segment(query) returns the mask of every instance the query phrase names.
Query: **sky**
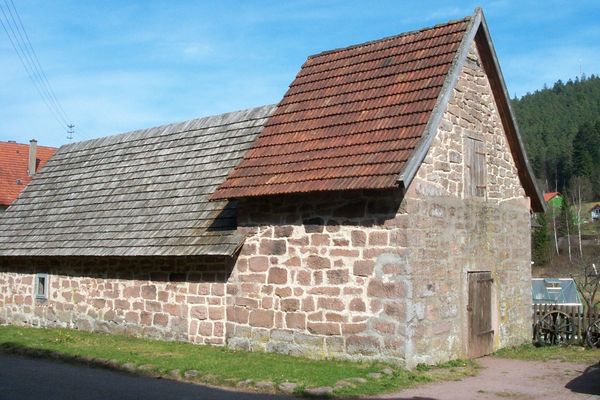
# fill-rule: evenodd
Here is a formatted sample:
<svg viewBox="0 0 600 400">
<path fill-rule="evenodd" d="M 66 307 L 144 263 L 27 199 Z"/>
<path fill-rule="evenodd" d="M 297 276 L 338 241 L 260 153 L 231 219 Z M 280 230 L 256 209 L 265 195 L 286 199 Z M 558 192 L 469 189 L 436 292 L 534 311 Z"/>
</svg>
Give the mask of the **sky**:
<svg viewBox="0 0 600 400">
<path fill-rule="evenodd" d="M 320 52 L 426 27 L 471 15 L 478 5 L 483 9 L 510 96 L 520 96 L 561 80 L 573 79 L 581 74 L 600 74 L 600 0 L 558 1 L 401 1 L 306 0 L 274 1 L 172 1 L 12 0 L 59 103 L 76 129 L 72 142 L 278 102 L 308 56 Z M 0 141 L 14 140 L 23 144 L 35 137 L 39 145 L 58 146 L 69 143 L 65 126 L 57 121 L 35 89 L 4 31 L 0 29 Z M 0 0 L 0 5 L 5 7 L 11 0 Z"/>
</svg>

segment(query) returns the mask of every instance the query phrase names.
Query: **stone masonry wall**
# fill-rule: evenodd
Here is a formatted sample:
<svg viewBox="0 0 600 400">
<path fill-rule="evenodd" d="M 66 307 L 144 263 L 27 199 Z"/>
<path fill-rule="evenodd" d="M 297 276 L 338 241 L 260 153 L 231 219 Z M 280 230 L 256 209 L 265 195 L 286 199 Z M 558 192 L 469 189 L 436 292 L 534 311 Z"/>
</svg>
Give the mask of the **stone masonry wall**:
<svg viewBox="0 0 600 400">
<path fill-rule="evenodd" d="M 46 327 L 65 327 L 91 331 L 107 332 L 208 344 L 224 344 L 225 314 L 225 283 L 231 271 L 230 262 L 222 259 L 142 257 L 120 258 L 0 258 L 0 324 L 5 323 Z M 35 273 L 49 273 L 49 298 L 45 300 L 34 299 L 34 281 Z"/>
<path fill-rule="evenodd" d="M 416 317 L 408 324 L 414 338 L 410 352 L 413 363 L 442 361 L 455 357 L 466 357 L 468 348 L 467 277 L 468 271 L 491 271 L 494 279 L 493 296 L 494 348 L 519 344 L 529 341 L 531 337 L 530 205 L 519 180 L 488 80 L 481 66 L 477 49 L 473 45 L 431 148 L 405 196 L 406 209 L 409 215 L 410 261 L 414 288 L 412 304 Z M 469 198 L 464 194 L 465 144 L 467 136 L 484 141 L 486 152 L 487 180 L 485 198 Z"/>
<path fill-rule="evenodd" d="M 233 347 L 281 352 L 314 357 L 384 358 L 400 361 L 404 359 L 406 311 L 404 301 L 410 289 L 410 280 L 403 267 L 407 241 L 404 220 L 395 216 L 402 197 L 397 191 L 354 192 L 313 194 L 307 196 L 283 196 L 275 198 L 247 200 L 239 204 L 238 227 L 248 235 L 228 285 L 227 328 L 227 342 Z"/>
</svg>

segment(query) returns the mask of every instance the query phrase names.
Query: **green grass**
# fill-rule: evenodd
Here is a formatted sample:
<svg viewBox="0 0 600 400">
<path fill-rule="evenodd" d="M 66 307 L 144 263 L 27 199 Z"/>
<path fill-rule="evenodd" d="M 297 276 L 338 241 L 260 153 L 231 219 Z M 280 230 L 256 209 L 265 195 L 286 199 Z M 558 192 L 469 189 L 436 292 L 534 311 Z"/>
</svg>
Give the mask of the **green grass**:
<svg viewBox="0 0 600 400">
<path fill-rule="evenodd" d="M 579 346 L 545 346 L 539 347 L 529 344 L 522 346 L 502 349 L 495 353 L 496 356 L 506 358 L 533 361 L 544 361 L 557 360 L 566 362 L 586 364 L 594 364 L 600 362 L 600 349 L 592 349 Z"/>
<path fill-rule="evenodd" d="M 291 382 L 298 384 L 297 392 L 302 393 L 303 388 L 329 386 L 333 387 L 339 381 L 351 378 L 365 378 L 365 383 L 354 382 L 349 386 L 336 390 L 333 395 L 348 397 L 381 393 L 402 389 L 423 382 L 457 379 L 476 374 L 477 366 L 473 362 L 454 361 L 435 367 L 420 368 L 414 372 L 383 363 L 362 363 L 346 361 L 313 360 L 272 353 L 235 351 L 220 347 L 193 345 L 188 343 L 159 341 L 122 336 L 63 329 L 42 329 L 8 326 L 0 326 L 0 351 L 20 353 L 41 357 L 51 357 L 120 369 L 125 364 L 145 367 L 145 372 L 171 378 L 171 371 L 179 370 L 182 376 L 185 371 L 194 370 L 200 372 L 194 381 L 221 386 L 236 386 L 240 381 L 250 380 L 254 382 L 269 381 L 274 383 Z M 379 379 L 370 378 L 369 373 L 380 373 L 387 368 L 392 369 L 392 375 L 381 374 Z"/>
</svg>

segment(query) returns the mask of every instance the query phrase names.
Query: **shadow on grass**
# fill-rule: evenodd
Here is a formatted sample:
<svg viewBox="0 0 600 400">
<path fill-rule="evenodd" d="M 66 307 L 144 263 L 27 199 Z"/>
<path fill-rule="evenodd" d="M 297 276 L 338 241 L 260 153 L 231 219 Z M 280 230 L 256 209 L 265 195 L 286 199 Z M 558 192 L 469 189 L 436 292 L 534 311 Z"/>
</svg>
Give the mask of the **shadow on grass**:
<svg viewBox="0 0 600 400">
<path fill-rule="evenodd" d="M 237 391 L 233 388 L 221 388 L 206 384 L 200 381 L 188 380 L 159 371 L 136 366 L 132 364 L 122 364 L 115 360 L 97 359 L 67 354 L 54 351 L 32 348 L 12 342 L 1 342 L 0 347 L 0 354 L 20 356 L 27 358 L 42 359 L 41 369 L 50 362 L 57 361 L 76 367 L 86 367 L 120 373 L 121 378 L 109 377 L 110 379 L 123 381 L 129 379 L 149 379 L 153 386 L 160 385 L 154 389 L 160 391 L 168 387 L 169 391 L 179 391 L 185 398 L 191 394 L 200 395 L 200 398 L 242 400 L 257 400 L 261 399 L 282 400 L 294 399 L 287 396 L 262 393 L 243 392 Z M 108 384 L 102 380 L 98 380 L 98 386 Z M 81 399 L 95 399 L 95 397 L 88 397 L 84 395 Z M 149 399 L 153 399 L 154 393 L 150 393 Z M 19 393 L 20 398 L 30 398 L 24 397 Z"/>
<path fill-rule="evenodd" d="M 587 367 L 581 375 L 575 378 L 569 382 L 564 386 L 568 389 L 574 392 L 578 393 L 594 395 L 600 395 L 600 363 Z"/>
</svg>

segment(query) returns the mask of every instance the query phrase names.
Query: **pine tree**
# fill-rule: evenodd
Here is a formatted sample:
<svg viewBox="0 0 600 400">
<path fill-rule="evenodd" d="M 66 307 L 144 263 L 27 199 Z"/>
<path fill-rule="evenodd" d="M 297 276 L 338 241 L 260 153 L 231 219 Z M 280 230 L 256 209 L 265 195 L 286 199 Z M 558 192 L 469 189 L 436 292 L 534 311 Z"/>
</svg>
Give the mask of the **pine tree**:
<svg viewBox="0 0 600 400">
<path fill-rule="evenodd" d="M 595 198 L 600 199 L 600 76 L 592 74 L 588 77 L 584 76 L 565 82 L 559 80 L 550 88 L 545 88 L 512 100 L 513 107 L 527 153 L 536 177 L 544 182 L 548 182 L 548 189 L 561 191 L 565 189 L 573 176 L 587 177 L 592 183 Z"/>
<path fill-rule="evenodd" d="M 573 163 L 573 169 L 572 171 L 573 175 L 581 177 L 591 177 L 594 166 L 594 161 L 591 152 L 595 150 L 591 148 L 593 143 L 594 129 L 593 125 L 587 122 L 581 125 L 574 139 L 573 146 L 573 153 L 572 157 Z"/>
<path fill-rule="evenodd" d="M 532 229 L 532 259 L 535 265 L 543 266 L 549 262 L 551 255 L 551 241 L 548 226 L 548 219 L 545 213 L 538 213 L 535 220 L 537 226 Z"/>
</svg>

